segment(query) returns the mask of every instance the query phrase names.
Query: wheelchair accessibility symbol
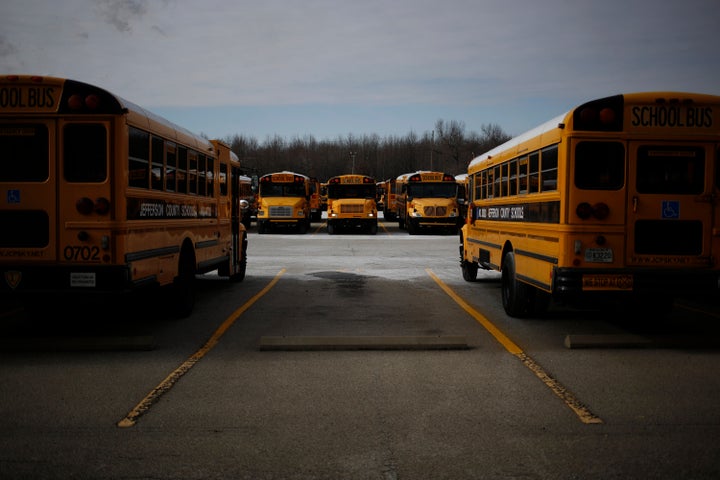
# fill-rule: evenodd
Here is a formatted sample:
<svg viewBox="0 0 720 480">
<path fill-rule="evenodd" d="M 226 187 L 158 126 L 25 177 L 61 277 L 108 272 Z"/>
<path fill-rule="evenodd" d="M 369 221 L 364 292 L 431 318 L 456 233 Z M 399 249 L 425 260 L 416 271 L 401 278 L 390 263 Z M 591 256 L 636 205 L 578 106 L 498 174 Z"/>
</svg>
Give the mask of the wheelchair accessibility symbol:
<svg viewBox="0 0 720 480">
<path fill-rule="evenodd" d="M 678 201 L 662 201 L 662 218 L 668 219 L 671 218 L 679 218 L 679 213 L 680 205 Z"/>
</svg>

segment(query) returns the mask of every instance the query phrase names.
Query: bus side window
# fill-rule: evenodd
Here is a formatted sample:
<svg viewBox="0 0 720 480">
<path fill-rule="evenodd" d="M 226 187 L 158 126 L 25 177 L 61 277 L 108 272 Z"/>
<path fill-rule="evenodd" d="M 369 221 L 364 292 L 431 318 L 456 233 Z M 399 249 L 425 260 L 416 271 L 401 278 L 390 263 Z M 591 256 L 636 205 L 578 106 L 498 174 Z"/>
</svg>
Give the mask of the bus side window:
<svg viewBox="0 0 720 480">
<path fill-rule="evenodd" d="M 518 171 L 519 189 L 519 193 L 524 194 L 528 193 L 528 168 L 529 164 L 528 157 L 526 156 L 518 159 L 518 165 L 519 173 Z"/>
<path fill-rule="evenodd" d="M 552 146 L 542 150 L 542 155 L 541 159 L 542 163 L 542 191 L 552 191 L 557 190 L 557 177 L 558 155 L 558 145 Z"/>
<path fill-rule="evenodd" d="M 166 190 L 172 192 L 176 191 L 176 168 L 177 164 L 176 151 L 176 145 L 171 142 L 167 142 L 166 145 Z"/>
<path fill-rule="evenodd" d="M 529 157 L 529 182 L 528 193 L 535 193 L 539 192 L 539 183 L 540 179 L 539 174 L 539 152 L 532 152 Z"/>
<path fill-rule="evenodd" d="M 188 192 L 191 194 L 198 194 L 198 157 L 197 152 L 191 150 L 188 153 L 189 164 L 188 165 Z"/>
<path fill-rule="evenodd" d="M 180 193 L 187 193 L 187 170 L 188 152 L 187 148 L 183 147 L 179 147 L 178 152 L 178 162 L 176 174 L 177 182 L 177 191 Z"/>
<path fill-rule="evenodd" d="M 144 188 L 147 189 L 149 184 L 150 149 L 149 151 L 150 137 L 148 133 L 130 126 L 128 139 L 129 143 L 128 148 L 128 185 L 132 187 Z"/>
<path fill-rule="evenodd" d="M 517 195 L 518 191 L 518 162 L 516 158 L 510 162 L 509 167 L 509 195 Z"/>
<path fill-rule="evenodd" d="M 165 173 L 164 160 L 164 142 L 161 138 L 153 136 L 151 141 L 152 145 L 152 156 L 151 160 L 152 164 L 151 173 L 151 188 L 154 190 L 163 190 L 163 178 Z"/>
</svg>

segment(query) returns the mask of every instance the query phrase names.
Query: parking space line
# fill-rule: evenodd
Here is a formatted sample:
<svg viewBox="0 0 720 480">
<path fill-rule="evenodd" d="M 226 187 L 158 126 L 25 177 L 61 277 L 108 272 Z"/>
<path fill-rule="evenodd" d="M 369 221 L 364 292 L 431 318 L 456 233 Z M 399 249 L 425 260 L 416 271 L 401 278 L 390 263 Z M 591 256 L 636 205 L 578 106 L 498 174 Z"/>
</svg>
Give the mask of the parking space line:
<svg viewBox="0 0 720 480">
<path fill-rule="evenodd" d="M 598 424 L 603 423 L 601 419 L 580 402 L 571 392 L 550 375 L 536 362 L 489 320 L 464 300 L 448 286 L 427 267 L 426 271 L 435 282 L 462 308 L 487 330 L 506 350 L 517 358 L 528 368 L 566 404 L 578 417 L 584 424 Z"/>
<path fill-rule="evenodd" d="M 118 427 L 127 428 L 135 425 L 139 417 L 146 413 L 153 404 L 165 393 L 186 373 L 215 346 L 220 338 L 239 317 L 243 313 L 259 299 L 267 293 L 277 283 L 281 276 L 285 273 L 286 269 L 282 269 L 273 279 L 270 283 L 231 314 L 220 326 L 213 334 L 203 347 L 202 347 L 192 355 L 181 365 L 171 373 L 140 402 L 121 420 L 117 424 Z"/>
</svg>

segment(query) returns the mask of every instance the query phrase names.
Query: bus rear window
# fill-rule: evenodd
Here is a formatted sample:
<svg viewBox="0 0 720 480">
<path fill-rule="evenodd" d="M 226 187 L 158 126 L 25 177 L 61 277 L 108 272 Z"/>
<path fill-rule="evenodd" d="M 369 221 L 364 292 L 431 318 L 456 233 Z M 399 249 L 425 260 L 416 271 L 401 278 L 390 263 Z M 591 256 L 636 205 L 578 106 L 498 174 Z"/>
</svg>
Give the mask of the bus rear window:
<svg viewBox="0 0 720 480">
<path fill-rule="evenodd" d="M 47 126 L 43 124 L 2 124 L 0 128 L 0 182 L 41 182 L 48 180 L 49 170 L 49 143 Z"/>
<path fill-rule="evenodd" d="M 625 181 L 625 150 L 623 144 L 618 142 L 603 142 L 585 141 L 577 144 L 575 151 L 574 176 L 574 181 L 577 188 L 588 190 L 618 190 L 624 187 Z"/>
<path fill-rule="evenodd" d="M 638 192 L 656 194 L 664 193 L 679 194 L 700 194 L 704 191 L 705 165 L 705 156 L 704 149 L 699 147 L 652 146 L 643 146 L 638 149 L 638 157 L 637 188 Z"/>
<path fill-rule="evenodd" d="M 107 176 L 107 135 L 105 127 L 100 124 L 69 124 L 64 127 L 63 134 L 64 179 L 69 182 L 103 182 Z"/>
</svg>

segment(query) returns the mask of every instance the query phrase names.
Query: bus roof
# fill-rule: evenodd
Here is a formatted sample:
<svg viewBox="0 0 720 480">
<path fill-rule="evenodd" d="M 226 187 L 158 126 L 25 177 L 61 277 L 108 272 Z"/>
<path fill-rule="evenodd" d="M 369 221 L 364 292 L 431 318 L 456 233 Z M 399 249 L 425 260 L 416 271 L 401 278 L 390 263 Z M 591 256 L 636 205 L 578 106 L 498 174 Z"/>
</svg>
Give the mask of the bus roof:
<svg viewBox="0 0 720 480">
<path fill-rule="evenodd" d="M 473 159 L 468 165 L 468 169 L 496 155 L 501 152 L 512 148 L 530 139 L 552 130 L 557 129 L 559 124 L 564 123 L 564 119 L 569 115 L 570 111 L 568 111 L 524 133 L 513 138 L 508 141 Z"/>
<path fill-rule="evenodd" d="M 616 99 L 626 104 L 643 103 L 659 103 L 691 100 L 705 104 L 720 104 L 720 96 L 698 93 L 670 91 L 655 91 L 651 92 L 637 92 L 621 94 L 594 99 L 579 105 L 568 111 L 551 119 L 536 127 L 472 159 L 468 166 L 468 170 L 500 153 L 511 149 L 533 138 L 569 125 L 573 112 L 593 103 Z"/>
</svg>

